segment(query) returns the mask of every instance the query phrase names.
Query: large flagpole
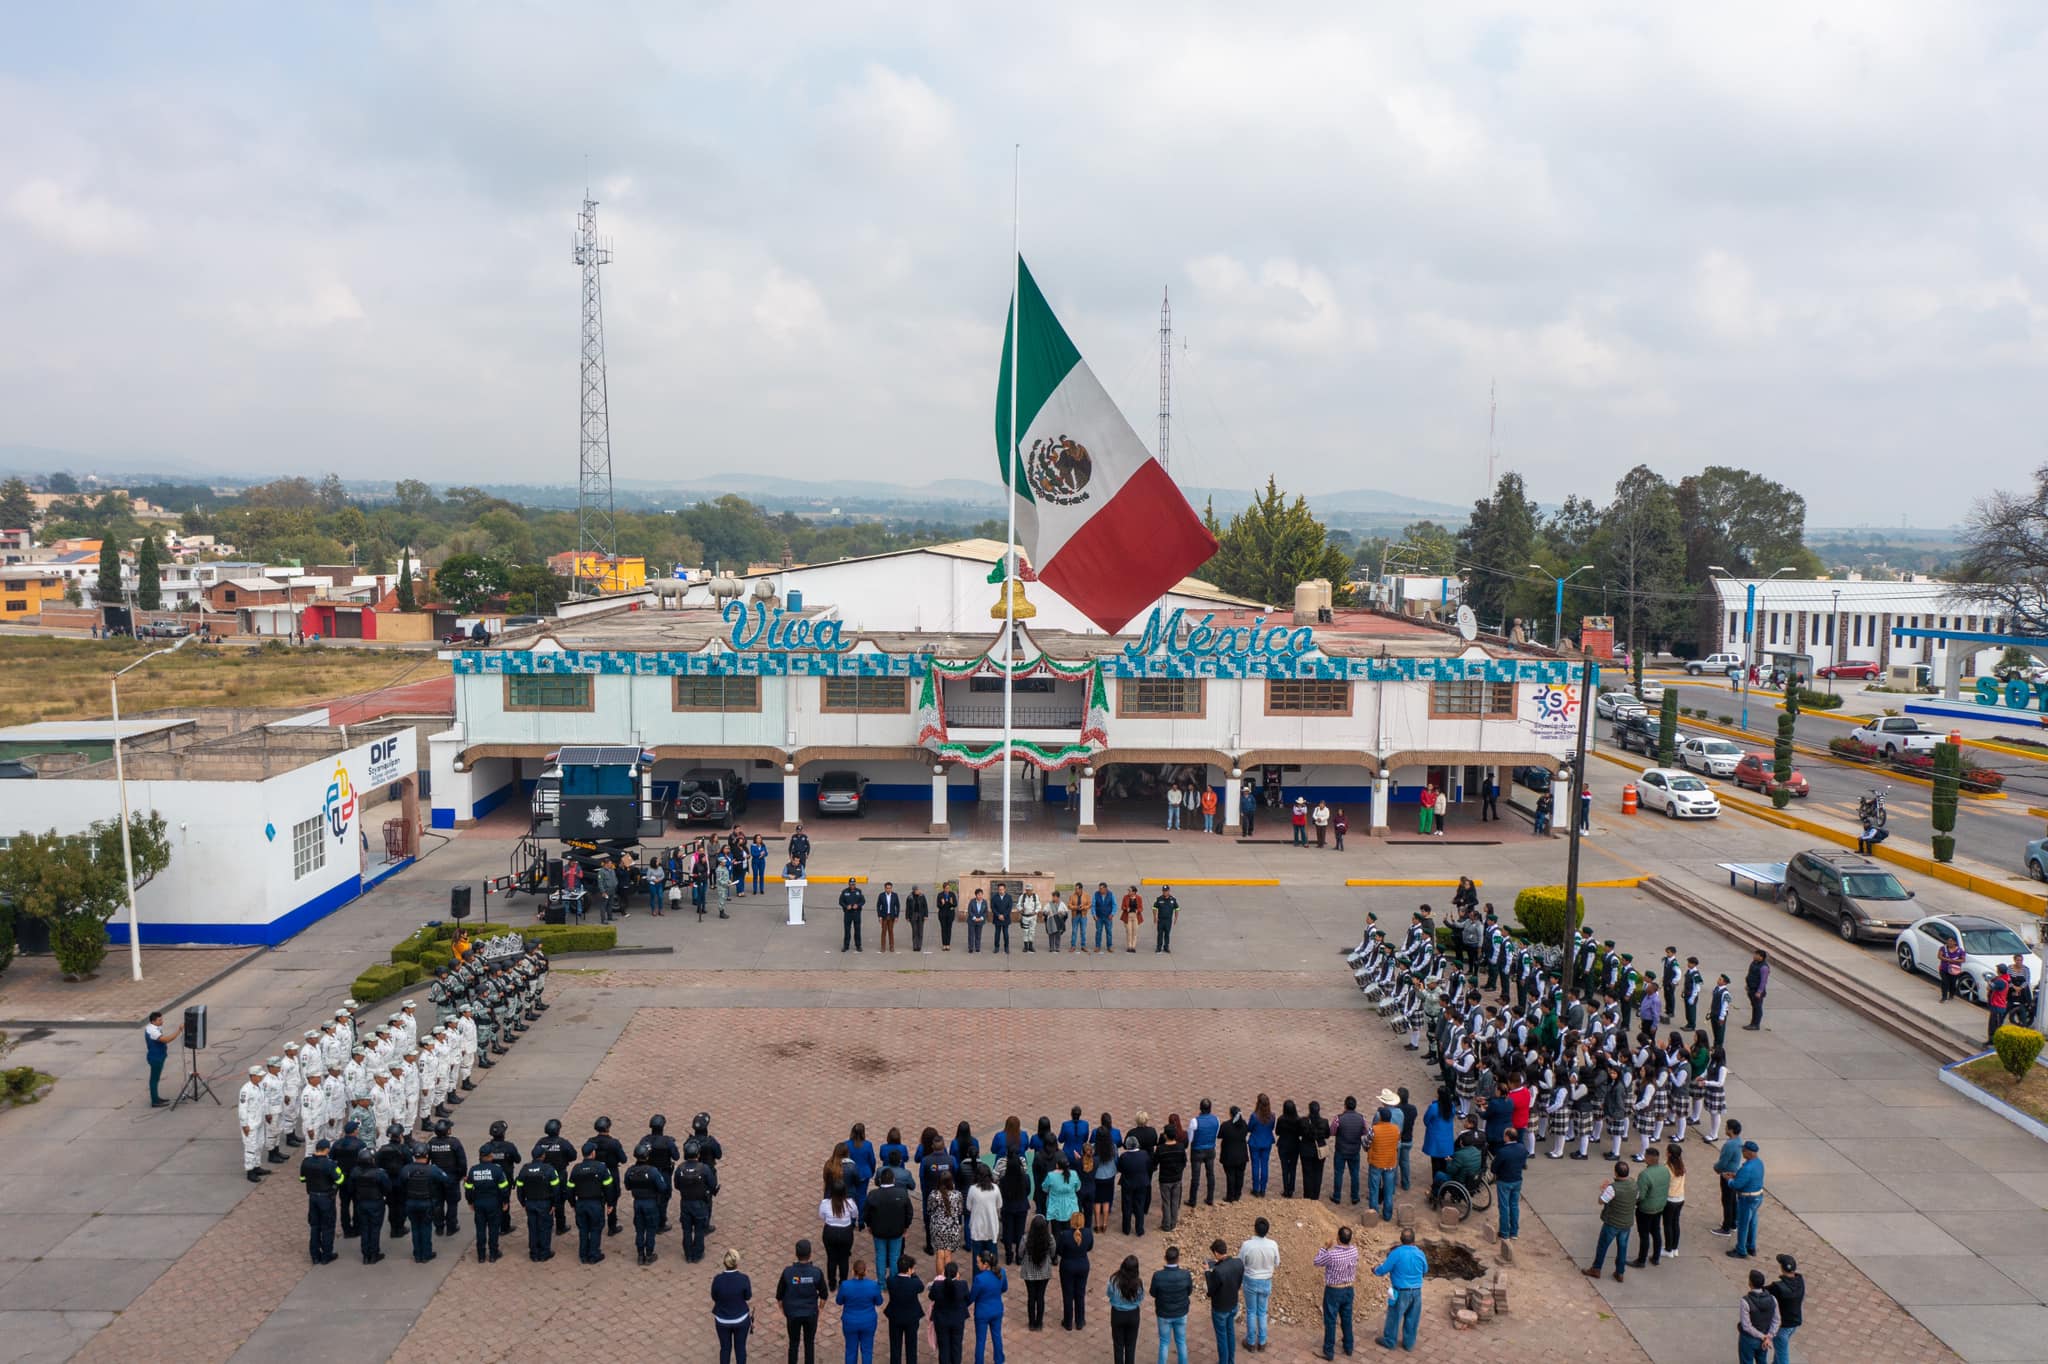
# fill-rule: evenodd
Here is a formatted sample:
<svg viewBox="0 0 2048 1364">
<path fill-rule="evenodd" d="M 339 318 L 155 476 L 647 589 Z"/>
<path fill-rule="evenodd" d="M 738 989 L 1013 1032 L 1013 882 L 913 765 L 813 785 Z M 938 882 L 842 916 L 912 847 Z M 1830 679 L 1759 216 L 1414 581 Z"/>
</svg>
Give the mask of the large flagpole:
<svg viewBox="0 0 2048 1364">
<path fill-rule="evenodd" d="M 1012 255 L 1013 295 L 1006 465 L 1006 535 L 1004 548 L 1005 576 L 1004 582 L 1005 626 L 1001 650 L 1004 672 L 1003 705 L 1003 747 L 1004 763 L 1001 868 L 1007 874 L 1011 864 L 1012 789 L 1014 780 L 1013 723 L 1014 640 L 1016 575 L 1015 537 L 1016 481 L 1018 476 L 1017 427 L 1019 356 L 1021 348 L 1020 162 L 1022 144 L 1013 144 L 1013 232 Z"/>
</svg>

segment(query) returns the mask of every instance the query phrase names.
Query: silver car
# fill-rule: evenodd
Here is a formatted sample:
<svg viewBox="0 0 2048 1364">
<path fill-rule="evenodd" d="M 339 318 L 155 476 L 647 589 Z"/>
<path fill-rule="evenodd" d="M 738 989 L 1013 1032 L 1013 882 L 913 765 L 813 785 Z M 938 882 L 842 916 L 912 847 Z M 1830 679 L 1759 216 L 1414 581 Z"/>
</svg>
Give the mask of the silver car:
<svg viewBox="0 0 2048 1364">
<path fill-rule="evenodd" d="M 1731 777 L 1742 759 L 1744 751 L 1728 740 L 1712 737 L 1690 737 L 1677 745 L 1676 754 L 1679 764 L 1687 769 L 1719 777 Z"/>
<path fill-rule="evenodd" d="M 857 816 L 864 814 L 866 778 L 855 772 L 842 770 L 825 772 L 820 778 L 816 792 L 817 807 L 821 814 L 843 814 Z"/>
</svg>

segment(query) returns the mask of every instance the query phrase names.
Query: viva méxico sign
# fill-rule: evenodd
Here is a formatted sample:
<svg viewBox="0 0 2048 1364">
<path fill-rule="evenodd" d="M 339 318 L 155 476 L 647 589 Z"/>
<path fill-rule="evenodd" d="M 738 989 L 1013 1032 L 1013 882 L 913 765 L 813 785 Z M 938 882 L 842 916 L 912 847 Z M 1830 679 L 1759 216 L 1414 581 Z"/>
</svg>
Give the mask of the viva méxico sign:
<svg viewBox="0 0 2048 1364">
<path fill-rule="evenodd" d="M 1169 616 L 1156 606 L 1149 616 L 1139 641 L 1124 646 L 1124 653 L 1133 660 L 1160 654 L 1247 662 L 1260 659 L 1290 662 L 1314 649 L 1313 631 L 1308 627 L 1264 626 L 1265 616 L 1255 616 L 1249 626 L 1213 626 L 1213 612 L 1189 625 L 1183 608 L 1175 608 Z"/>
</svg>

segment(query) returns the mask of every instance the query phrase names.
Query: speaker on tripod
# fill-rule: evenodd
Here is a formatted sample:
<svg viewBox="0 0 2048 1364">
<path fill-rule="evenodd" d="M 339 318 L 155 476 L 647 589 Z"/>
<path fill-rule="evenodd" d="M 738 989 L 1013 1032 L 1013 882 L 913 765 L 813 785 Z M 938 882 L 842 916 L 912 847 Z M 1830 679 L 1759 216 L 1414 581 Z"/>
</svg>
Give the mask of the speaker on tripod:
<svg viewBox="0 0 2048 1364">
<path fill-rule="evenodd" d="M 188 1073 L 179 1093 L 172 1101 L 173 1108 L 188 1100 L 197 1101 L 202 1095 L 220 1106 L 220 1101 L 199 1071 L 199 1054 L 207 1046 L 207 1005 L 190 1005 L 184 1011 L 182 1040 L 188 1054 Z"/>
<path fill-rule="evenodd" d="M 471 914 L 471 887 L 466 883 L 452 886 L 450 890 L 450 900 L 449 913 L 451 918 L 458 921 L 466 919 Z"/>
</svg>

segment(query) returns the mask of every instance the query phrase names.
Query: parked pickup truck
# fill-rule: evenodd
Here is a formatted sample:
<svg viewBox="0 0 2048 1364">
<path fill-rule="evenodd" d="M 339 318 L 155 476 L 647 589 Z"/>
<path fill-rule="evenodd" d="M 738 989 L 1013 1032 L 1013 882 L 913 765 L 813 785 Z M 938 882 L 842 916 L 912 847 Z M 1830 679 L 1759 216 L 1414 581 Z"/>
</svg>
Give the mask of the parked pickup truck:
<svg viewBox="0 0 2048 1364">
<path fill-rule="evenodd" d="M 1888 757 L 1894 756 L 1899 752 L 1930 752 L 1947 737 L 1924 727 L 1915 717 L 1878 717 L 1854 731 L 1849 737 L 1857 742 L 1878 750 Z"/>
</svg>

